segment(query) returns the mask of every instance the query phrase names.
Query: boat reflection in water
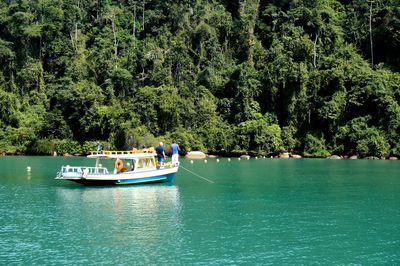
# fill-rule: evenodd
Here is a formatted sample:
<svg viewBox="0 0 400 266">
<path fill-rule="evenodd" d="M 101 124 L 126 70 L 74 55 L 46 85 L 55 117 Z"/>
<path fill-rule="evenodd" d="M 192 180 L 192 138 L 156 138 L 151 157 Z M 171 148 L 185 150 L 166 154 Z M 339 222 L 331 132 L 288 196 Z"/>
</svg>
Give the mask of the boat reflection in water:
<svg viewBox="0 0 400 266">
<path fill-rule="evenodd" d="M 177 239 L 181 231 L 181 210 L 180 197 L 178 187 L 166 184 L 151 185 L 143 185 L 124 187 L 119 186 L 103 187 L 58 187 L 57 194 L 58 205 L 63 209 L 60 210 L 68 221 L 69 226 L 76 228 L 87 228 L 86 232 L 91 236 L 86 236 L 90 245 L 96 240 L 108 249 L 115 249 L 120 245 L 127 249 L 130 243 L 135 245 L 135 252 L 146 252 L 149 246 L 156 245 L 160 245 L 160 241 L 169 246 L 171 243 L 165 243 L 166 239 L 173 241 Z M 180 243 L 173 243 L 176 249 L 178 244 Z M 104 241 L 111 241 L 109 244 Z M 75 236 L 78 238 L 83 236 Z"/>
</svg>

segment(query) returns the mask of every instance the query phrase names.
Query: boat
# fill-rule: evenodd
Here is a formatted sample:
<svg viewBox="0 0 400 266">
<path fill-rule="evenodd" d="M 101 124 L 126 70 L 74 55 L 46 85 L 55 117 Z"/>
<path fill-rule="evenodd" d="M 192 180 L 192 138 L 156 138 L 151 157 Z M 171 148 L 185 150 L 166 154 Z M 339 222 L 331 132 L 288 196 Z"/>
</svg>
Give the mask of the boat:
<svg viewBox="0 0 400 266">
<path fill-rule="evenodd" d="M 122 185 L 155 182 L 160 182 L 164 181 L 171 182 L 179 168 L 179 163 L 172 164 L 171 162 L 165 163 L 158 165 L 156 161 L 156 154 L 153 148 L 139 150 L 134 149 L 130 151 L 93 151 L 86 157 L 96 159 L 95 167 L 83 166 L 69 166 L 71 165 L 62 166 L 55 179 L 60 180 L 67 180 L 79 183 L 85 185 Z M 104 159 L 107 160 L 114 160 L 114 169 L 110 172 L 108 168 L 105 167 L 99 162 Z"/>
</svg>

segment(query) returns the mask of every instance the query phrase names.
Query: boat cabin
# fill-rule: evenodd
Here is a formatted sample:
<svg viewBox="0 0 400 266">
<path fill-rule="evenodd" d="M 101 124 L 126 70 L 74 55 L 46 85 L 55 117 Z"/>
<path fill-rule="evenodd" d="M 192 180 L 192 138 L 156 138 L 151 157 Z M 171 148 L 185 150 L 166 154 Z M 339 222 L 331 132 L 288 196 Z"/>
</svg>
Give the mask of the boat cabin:
<svg viewBox="0 0 400 266">
<path fill-rule="evenodd" d="M 147 157 L 143 158 L 125 159 L 125 163 L 123 162 L 122 164 L 127 166 L 120 169 L 122 170 L 118 171 L 117 162 L 115 168 L 117 172 L 136 171 L 141 171 L 153 169 L 156 167 L 156 163 L 154 157 L 148 158 L 150 157 Z"/>
</svg>

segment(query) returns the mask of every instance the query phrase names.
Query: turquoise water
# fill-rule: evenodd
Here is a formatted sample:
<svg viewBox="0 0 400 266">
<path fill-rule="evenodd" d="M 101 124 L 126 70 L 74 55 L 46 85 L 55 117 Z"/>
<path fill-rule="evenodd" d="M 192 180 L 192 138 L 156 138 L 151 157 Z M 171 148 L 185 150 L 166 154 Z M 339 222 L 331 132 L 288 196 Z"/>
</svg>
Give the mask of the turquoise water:
<svg viewBox="0 0 400 266">
<path fill-rule="evenodd" d="M 220 163 L 209 158 L 207 165 L 202 161 L 195 161 L 193 165 L 183 159 L 182 166 L 213 181 L 209 183 L 181 168 L 173 183 L 112 187 L 87 187 L 67 181 L 53 180 L 55 174 L 63 164 L 78 165 L 92 165 L 92 161 L 85 158 L 41 157 L 0 157 L 0 265 L 93 265 L 104 264 L 151 265 L 302 265 L 317 264 L 400 265 L 400 161 L 263 159 L 255 160 L 220 159 Z M 27 165 L 32 167 L 31 174 L 26 171 Z"/>
</svg>

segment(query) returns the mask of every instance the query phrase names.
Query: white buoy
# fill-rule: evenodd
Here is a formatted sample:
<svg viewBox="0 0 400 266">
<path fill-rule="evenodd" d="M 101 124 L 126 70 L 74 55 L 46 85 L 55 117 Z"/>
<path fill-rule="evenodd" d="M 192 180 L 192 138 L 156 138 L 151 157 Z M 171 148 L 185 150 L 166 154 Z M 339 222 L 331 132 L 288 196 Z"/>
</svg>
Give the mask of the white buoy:
<svg viewBox="0 0 400 266">
<path fill-rule="evenodd" d="M 256 155 L 255 159 L 257 160 L 258 158 Z"/>
<path fill-rule="evenodd" d="M 228 158 L 228 162 L 232 161 L 230 160 L 232 159 Z"/>
<path fill-rule="evenodd" d="M 102 164 L 99 164 L 99 167 L 102 167 Z"/>
<path fill-rule="evenodd" d="M 28 165 L 26 169 L 29 173 L 31 171 L 31 167 L 29 166 Z"/>
<path fill-rule="evenodd" d="M 242 158 L 238 158 L 239 162 L 241 159 Z"/>
<path fill-rule="evenodd" d="M 207 163 L 207 160 L 204 160 L 204 163 Z"/>
<path fill-rule="evenodd" d="M 190 160 L 190 163 L 193 164 L 194 163 L 193 160 Z"/>
<path fill-rule="evenodd" d="M 216 159 L 217 163 L 219 162 L 219 159 Z"/>
<path fill-rule="evenodd" d="M 263 156 L 263 160 L 264 159 L 267 157 Z"/>
<path fill-rule="evenodd" d="M 247 159 L 248 161 L 250 158 L 250 156 L 248 156 Z"/>
</svg>

